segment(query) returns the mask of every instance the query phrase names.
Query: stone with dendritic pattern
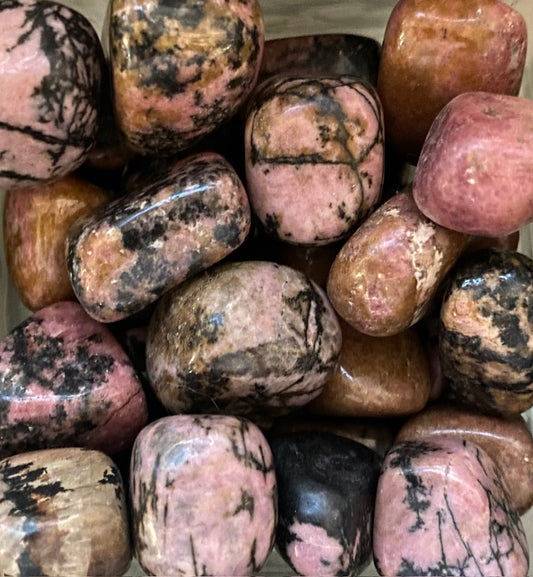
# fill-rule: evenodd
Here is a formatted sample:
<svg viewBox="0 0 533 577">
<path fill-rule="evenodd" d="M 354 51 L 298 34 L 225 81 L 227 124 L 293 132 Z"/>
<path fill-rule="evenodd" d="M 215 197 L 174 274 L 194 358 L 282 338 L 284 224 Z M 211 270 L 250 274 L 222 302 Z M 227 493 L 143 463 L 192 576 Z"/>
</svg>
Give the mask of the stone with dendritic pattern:
<svg viewBox="0 0 533 577">
<path fill-rule="evenodd" d="M 374 523 L 374 561 L 380 575 L 451 575 L 474 577 L 503 575 L 524 576 L 528 573 L 529 557 L 527 540 L 519 514 L 513 507 L 509 492 L 494 461 L 478 445 L 459 439 L 433 436 L 429 438 L 404 442 L 393 447 L 386 457 L 378 485 Z"/>
</svg>

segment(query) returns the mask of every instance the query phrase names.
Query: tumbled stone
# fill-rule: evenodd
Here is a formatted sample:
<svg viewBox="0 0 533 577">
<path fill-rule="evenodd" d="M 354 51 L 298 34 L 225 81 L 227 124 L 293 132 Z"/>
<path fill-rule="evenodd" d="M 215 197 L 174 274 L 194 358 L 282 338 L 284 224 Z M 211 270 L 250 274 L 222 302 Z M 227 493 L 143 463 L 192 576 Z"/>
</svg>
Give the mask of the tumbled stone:
<svg viewBox="0 0 533 577">
<path fill-rule="evenodd" d="M 265 229 L 271 234 L 285 241 L 296 244 L 321 245 L 343 238 L 369 213 L 379 200 L 382 187 L 384 166 L 383 162 L 384 140 L 381 106 L 373 88 L 355 77 L 344 76 L 292 77 L 274 77 L 262 84 L 249 106 L 245 132 L 246 181 L 252 208 Z"/>
<path fill-rule="evenodd" d="M 115 577 L 124 573 L 130 564 L 131 556 L 128 516 L 122 479 L 119 471 L 110 458 L 100 452 L 73 448 L 61 448 L 18 454 L 0 462 L 0 572 L 17 577 L 46 575 L 55 576 L 67 575 L 77 577 L 97 575 Z"/>
<path fill-rule="evenodd" d="M 271 451 L 261 431 L 249 421 L 231 416 L 207 416 L 179 415 L 164 418 L 152 423 L 139 434 L 132 453 L 131 474 L 132 529 L 136 556 L 143 569 L 152 575 L 251 575 L 256 573 L 265 562 L 274 544 L 277 510 L 276 480 Z"/>
<path fill-rule="evenodd" d="M 95 140 L 102 75 L 103 56 L 98 35 L 86 18 L 73 9 L 53 1 L 19 0 L 15 2 L 1 2 L 0 10 L 0 189 L 4 189 L 32 186 L 41 181 L 68 174 L 82 164 Z"/>
<path fill-rule="evenodd" d="M 485 412 L 510 414 L 523 412 L 533 406 L 533 326 L 530 313 L 533 309 L 533 260 L 525 255 L 512 251 L 486 249 L 465 256 L 452 274 L 442 303 L 440 315 L 439 350 L 443 374 L 449 381 L 448 388 L 454 399 Z"/>
<path fill-rule="evenodd" d="M 98 449 L 109 454 L 131 447 L 137 434 L 146 423 L 147 413 L 146 400 L 139 380 L 126 354 L 105 326 L 98 323 L 86 314 L 78 303 L 66 301 L 50 305 L 35 313 L 10 332 L 0 343 L 0 457 L 31 450 L 73 445 Z"/>
<path fill-rule="evenodd" d="M 336 316 L 323 291 L 303 274 L 288 267 L 264 261 L 246 261 L 215 266 L 161 297 L 150 322 L 146 346 L 147 369 L 152 387 L 164 405 L 172 412 L 248 414 L 259 412 L 266 414 L 282 414 L 305 404 L 318 395 L 335 368 L 341 346 L 341 330 Z"/>
<path fill-rule="evenodd" d="M 88 217 L 79 219 L 69 231 L 67 263 L 71 282 L 78 300 L 89 314 L 101 322 L 117 321 L 133 315 L 153 303 L 164 293 L 193 275 L 223 259 L 243 242 L 250 228 L 250 208 L 244 187 L 231 165 L 221 155 L 205 152 L 163 164 L 156 170 L 134 178 L 128 193 Z"/>
<path fill-rule="evenodd" d="M 213 0 L 187 0 L 178 4 L 166 2 L 155 3 L 147 0 L 114 0 L 109 11 L 109 30 L 111 70 L 118 124 L 133 148 L 144 154 L 172 153 L 190 146 L 219 126 L 237 112 L 254 86 L 262 57 L 264 42 L 264 25 L 259 3 L 255 0 L 231 0 L 224 2 Z"/>
<path fill-rule="evenodd" d="M 387 129 L 387 142 L 398 152 L 416 161 L 431 124 L 441 109 L 458 94 L 475 90 L 517 95 L 520 87 L 526 58 L 527 34 L 525 19 L 507 3 L 497 0 L 400 0 L 392 11 L 384 34 L 378 81 L 378 91 L 383 104 Z"/>
<path fill-rule="evenodd" d="M 447 404 L 442 404 L 429 407 L 407 420 L 398 433 L 394 443 L 419 440 L 443 435 L 467 440 L 479 446 L 492 458 L 499 470 L 503 480 L 509 490 L 512 503 L 521 516 L 533 505 L 533 437 L 523 417 L 519 415 L 504 417 L 482 415 L 473 409 Z"/>
<path fill-rule="evenodd" d="M 396 445 L 386 457 L 379 480 L 375 508 L 373 541 L 375 565 L 380 575 L 431 575 L 468 576 L 500 575 L 527 576 L 529 563 L 528 544 L 520 516 L 513 506 L 507 487 L 502 483 L 500 471 L 483 449 L 467 441 L 451 438 L 434 436 Z"/>
<path fill-rule="evenodd" d="M 380 460 L 375 452 L 359 443 L 330 433 L 302 432 L 273 437 L 270 441 L 274 459 L 278 483 L 279 515 L 276 543 L 279 552 L 297 574 L 313 576 L 359 575 L 370 562 L 372 553 L 372 523 L 377 482 L 380 468 Z"/>
</svg>

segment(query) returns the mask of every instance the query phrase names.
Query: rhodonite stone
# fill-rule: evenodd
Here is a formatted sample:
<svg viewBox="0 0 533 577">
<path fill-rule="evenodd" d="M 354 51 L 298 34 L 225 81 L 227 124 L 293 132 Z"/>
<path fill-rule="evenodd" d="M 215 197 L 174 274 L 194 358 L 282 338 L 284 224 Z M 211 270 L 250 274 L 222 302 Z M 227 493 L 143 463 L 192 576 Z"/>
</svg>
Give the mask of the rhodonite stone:
<svg viewBox="0 0 533 577">
<path fill-rule="evenodd" d="M 96 575 L 114 577 L 124 574 L 130 563 L 131 553 L 127 512 L 123 482 L 119 471 L 110 458 L 100 452 L 74 448 L 62 448 L 23 453 L 0 461 L 0 570 L 2 574 L 16 577 L 50 575 L 91 576 Z"/>
<path fill-rule="evenodd" d="M 400 0 L 392 11 L 384 34 L 378 80 L 378 91 L 383 104 L 387 129 L 387 142 L 398 152 L 416 161 L 431 124 L 441 109 L 459 93 L 474 91 L 482 91 L 518 95 L 525 63 L 527 43 L 527 33 L 525 19 L 507 3 L 497 0 Z"/>
<path fill-rule="evenodd" d="M 37 182 L 68 174 L 82 164 L 95 140 L 102 75 L 103 55 L 98 36 L 87 19 L 74 10 L 54 1 L 17 0 L 0 3 L 0 189 L 33 185 Z"/>
<path fill-rule="evenodd" d="M 384 171 L 383 157 L 384 139 L 381 106 L 373 88 L 355 76 L 289 77 L 274 77 L 262 84 L 250 104 L 245 126 L 245 162 L 247 186 L 252 208 L 262 225 L 270 234 L 290 243 L 310 245 L 326 244 L 345 237 L 353 227 L 371 211 L 380 198 Z"/>
<path fill-rule="evenodd" d="M 203 415 L 179 415 L 164 418 L 152 423 L 139 434 L 132 453 L 130 483 L 133 536 L 136 557 L 145 571 L 153 575 L 251 575 L 256 573 L 265 562 L 273 546 L 277 516 L 277 499 L 276 480 L 271 451 L 261 431 L 247 420 L 230 416 Z"/>
<path fill-rule="evenodd" d="M 78 300 L 89 314 L 101 322 L 117 321 L 133 315 L 156 301 L 162 294 L 191 276 L 223 259 L 243 242 L 250 228 L 250 211 L 246 191 L 231 165 L 220 155 L 213 153 L 199 153 L 180 160 L 161 164 L 157 170 L 133 178 L 128 193 L 85 219 L 79 219 L 69 231 L 67 263 L 71 282 Z"/>
<path fill-rule="evenodd" d="M 372 553 L 372 523 L 377 482 L 380 468 L 380 460 L 375 452 L 359 443 L 330 433 L 310 432 L 301 432 L 274 437 L 270 441 L 275 463 L 279 498 L 279 518 L 276 539 L 277 548 L 282 556 L 297 574 L 313 576 L 333 576 L 342 575 L 351 577 L 361 573 L 370 561 Z"/>
<path fill-rule="evenodd" d="M 250 261 L 225 264 L 212 268 L 164 296 L 159 302 L 150 322 L 146 346 L 147 369 L 151 384 L 162 403 L 173 413 L 189 412 L 208 413 L 251 414 L 258 411 L 264 415 L 284 413 L 305 404 L 318 395 L 336 365 L 341 345 L 341 332 L 337 318 L 323 291 L 302 274 L 290 268 L 264 261 Z"/>
<path fill-rule="evenodd" d="M 448 388 L 454 398 L 479 410 L 494 413 L 520 413 L 533 406 L 533 261 L 528 257 L 514 251 L 487 249 L 465 256 L 453 273 L 442 303 L 440 314 L 439 348 L 442 370 L 449 383 Z"/>
<path fill-rule="evenodd" d="M 98 449 L 110 454 L 131 447 L 138 432 L 146 423 L 147 411 L 145 397 L 138 378 L 127 355 L 106 328 L 87 315 L 78 303 L 66 301 L 50 305 L 35 313 L 10 332 L 0 343 L 0 457 L 30 450 L 72 445 Z"/>
<path fill-rule="evenodd" d="M 187 0 L 177 3 L 142 0 L 112 0 L 109 14 L 110 61 L 117 121 L 132 147 L 142 154 L 173 153 L 192 145 L 233 116 L 244 102 L 255 83 L 262 57 L 264 42 L 264 26 L 259 3 L 255 0 Z"/>
<path fill-rule="evenodd" d="M 11 279 L 23 304 L 33 312 L 53 303 L 75 298 L 68 274 L 65 250 L 65 244 L 69 228 L 80 217 L 89 214 L 98 207 L 110 201 L 110 195 L 101 188 L 69 175 L 50 182 L 30 187 L 6 191 L 3 218 L 3 236 L 7 268 Z"/>
<path fill-rule="evenodd" d="M 523 417 L 519 415 L 504 417 L 483 415 L 473 409 L 447 404 L 431 406 L 407 420 L 398 433 L 394 443 L 410 441 L 444 435 L 467 440 L 479 446 L 485 450 L 499 468 L 502 478 L 509 489 L 512 502 L 520 515 L 524 514 L 533 504 L 533 437 Z"/>
<path fill-rule="evenodd" d="M 374 563 L 380 575 L 401 575 L 498 576 L 527 576 L 529 563 L 528 544 L 519 514 L 512 505 L 508 489 L 502 482 L 499 470 L 489 456 L 479 446 L 463 440 L 433 436 L 395 445 L 385 459 L 378 485 L 374 522 Z"/>
</svg>

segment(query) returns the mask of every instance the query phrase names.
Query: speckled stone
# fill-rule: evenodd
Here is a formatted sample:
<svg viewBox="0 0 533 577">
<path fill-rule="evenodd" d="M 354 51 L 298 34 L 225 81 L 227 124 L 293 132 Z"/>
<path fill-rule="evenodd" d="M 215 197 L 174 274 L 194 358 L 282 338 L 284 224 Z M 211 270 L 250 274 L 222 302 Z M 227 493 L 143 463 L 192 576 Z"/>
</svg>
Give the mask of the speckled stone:
<svg viewBox="0 0 533 577">
<path fill-rule="evenodd" d="M 87 315 L 78 303 L 66 301 L 50 305 L 35 313 L 10 332 L 0 343 L 0 456 L 4 457 L 30 450 L 74 445 L 98 449 L 110 454 L 131 447 L 137 434 L 146 423 L 147 413 L 146 400 L 139 380 L 126 354 L 106 328 Z"/>
<path fill-rule="evenodd" d="M 381 106 L 373 88 L 355 76 L 291 77 L 274 77 L 262 84 L 249 106 L 245 132 L 245 160 L 247 188 L 253 210 L 266 230 L 282 240 L 296 244 L 318 245 L 330 243 L 346 236 L 372 209 L 380 199 L 384 172 L 383 154 L 384 148 L 383 120 Z"/>
<path fill-rule="evenodd" d="M 62 448 L 18 454 L 0 462 L 0 571 L 4 574 L 18 577 L 47 575 L 92 576 L 96 575 L 114 577 L 121 575 L 127 570 L 132 557 L 129 537 L 128 516 L 122 479 L 119 471 L 110 458 L 100 452 L 73 448 Z"/>
<path fill-rule="evenodd" d="M 258 411 L 264 414 L 282 414 L 305 404 L 318 395 L 335 368 L 341 346 L 341 330 L 336 316 L 323 291 L 303 274 L 288 267 L 264 261 L 249 261 L 224 264 L 214 267 L 167 294 L 159 302 L 150 322 L 146 346 L 147 369 L 152 387 L 164 405 L 172 412 L 250 414 Z"/>
<path fill-rule="evenodd" d="M 153 303 L 164 293 L 195 274 L 223 259 L 243 242 L 250 228 L 250 208 L 244 187 L 231 165 L 221 155 L 205 152 L 162 164 L 155 170 L 134 178 L 126 194 L 85 219 L 79 219 L 69 232 L 67 263 L 71 282 L 77 298 L 87 312 L 100 322 L 113 322 L 129 317 Z"/>
<path fill-rule="evenodd" d="M 136 556 L 144 570 L 153 575 L 231 575 L 240 576 L 257 574 L 273 548 L 277 516 L 277 486 L 270 447 L 260 430 L 249 421 L 231 416 L 208 416 L 178 415 L 161 419 L 147 426 L 136 439 L 131 462 L 131 491 L 133 536 Z"/>
<path fill-rule="evenodd" d="M 31 186 L 38 182 L 68 174 L 82 164 L 95 140 L 102 75 L 103 55 L 97 33 L 86 18 L 76 11 L 59 3 L 30 0 L 4 1 L 0 6 L 0 189 Z"/>
<path fill-rule="evenodd" d="M 178 3 L 141 0 L 112 0 L 109 16 L 110 60 L 118 123 L 133 148 L 144 154 L 172 153 L 190 146 L 234 115 L 250 93 L 256 81 L 264 47 L 264 26 L 259 3 L 255 0 L 188 0 Z"/>
<path fill-rule="evenodd" d="M 361 573 L 372 559 L 372 523 L 376 490 L 380 467 L 380 460 L 374 451 L 354 441 L 328 433 L 302 432 L 273 437 L 270 441 L 275 463 L 279 497 L 279 519 L 276 537 L 276 544 L 279 552 L 297 574 L 312 576 L 334 576 L 341 575 L 352 577 Z"/>
<path fill-rule="evenodd" d="M 448 387 L 454 398 L 481 411 L 496 413 L 520 413 L 533 406 L 533 260 L 518 252 L 493 249 L 487 249 L 465 256 L 453 273 L 441 307 L 439 345 L 442 370 L 449 383 Z"/>
<path fill-rule="evenodd" d="M 474 577 L 491 576 L 527 576 L 529 563 L 528 544 L 519 514 L 513 506 L 507 489 L 501 480 L 501 474 L 490 457 L 478 446 L 469 442 L 451 438 L 433 436 L 429 438 L 397 444 L 386 457 L 379 480 L 375 508 L 373 544 L 375 565 L 380 575 L 441 575 Z"/>
</svg>

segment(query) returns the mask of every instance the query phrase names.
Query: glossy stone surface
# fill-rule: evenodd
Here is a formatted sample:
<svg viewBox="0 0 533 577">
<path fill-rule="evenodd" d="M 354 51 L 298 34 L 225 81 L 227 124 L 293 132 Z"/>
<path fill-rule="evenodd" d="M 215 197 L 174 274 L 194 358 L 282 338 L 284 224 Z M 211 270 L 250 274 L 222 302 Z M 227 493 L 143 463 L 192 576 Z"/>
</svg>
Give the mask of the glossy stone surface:
<svg viewBox="0 0 533 577">
<path fill-rule="evenodd" d="M 306 404 L 319 393 L 335 367 L 341 347 L 341 330 L 336 316 L 323 291 L 302 274 L 290 268 L 264 261 L 250 261 L 216 266 L 167 294 L 159 302 L 150 322 L 146 347 L 147 369 L 151 384 L 162 403 L 173 413 L 187 412 L 245 414 L 256 412 L 278 414 Z"/>
<path fill-rule="evenodd" d="M 358 332 L 346 323 L 342 322 L 342 345 L 339 361 L 332 376 L 325 385 L 320 395 L 309 404 L 309 410 L 316 413 L 333 416 L 366 417 L 390 417 L 411 414 L 423 409 L 428 400 L 430 392 L 430 378 L 429 367 L 424 348 L 415 329 L 408 329 L 396 335 L 388 337 L 372 337 Z"/>
<path fill-rule="evenodd" d="M 144 570 L 154 575 L 252 575 L 260 569 L 273 547 L 277 514 L 276 480 L 271 451 L 261 431 L 249 421 L 229 416 L 207 416 L 179 415 L 164 418 L 151 424 L 142 431 L 136 441 L 131 460 L 131 489 L 133 533 L 136 556 Z"/>
<path fill-rule="evenodd" d="M 437 436 L 396 445 L 385 459 L 378 485 L 374 522 L 374 561 L 380 575 L 417 575 L 490 576 L 502 575 L 524 576 L 528 574 L 528 545 L 519 514 L 512 505 L 510 496 L 492 459 L 477 445 L 461 440 Z"/>
<path fill-rule="evenodd" d="M 533 437 L 523 417 L 519 415 L 507 417 L 489 416 L 481 414 L 473 409 L 446 404 L 429 407 L 406 421 L 398 433 L 395 442 L 414 441 L 444 435 L 469 441 L 481 447 L 495 462 L 508 489 L 513 505 L 521 516 L 533 505 Z"/>
<path fill-rule="evenodd" d="M 123 483 L 120 473 L 110 458 L 99 452 L 73 448 L 62 448 L 20 454 L 0 461 L 0 566 L 3 574 L 15 576 L 66 575 L 77 577 L 96 575 L 114 577 L 124 574 L 131 561 L 128 520 Z"/>
<path fill-rule="evenodd" d="M 20 189 L 7 191 L 4 202 L 3 225 L 3 236 L 7 268 L 11 279 L 23 304 L 31 310 L 35 311 L 56 302 L 75 299 L 67 269 L 65 246 L 68 229 L 79 217 L 87 215 L 110 200 L 110 195 L 102 189 L 73 176 L 66 176 L 51 182 Z"/>
<path fill-rule="evenodd" d="M 528 257 L 514 251 L 488 249 L 467 255 L 455 270 L 452 276 L 441 307 L 439 345 L 441 364 L 444 376 L 449 380 L 449 388 L 454 398 L 484 412 L 509 413 L 520 413 L 533 406 L 533 324 L 531 315 L 533 310 L 533 261 Z"/>
<path fill-rule="evenodd" d="M 89 317 L 77 302 L 62 302 L 53 304 L 35 313 L 10 332 L 0 343 L 0 456 L 7 456 L 35 449 L 70 446 L 82 446 L 101 450 L 109 454 L 131 447 L 138 432 L 146 423 L 147 411 L 145 397 L 138 378 L 126 354 L 106 328 Z"/>
<path fill-rule="evenodd" d="M 100 322 L 112 322 L 128 317 L 153 303 L 165 292 L 197 273 L 224 258 L 243 242 L 250 228 L 250 211 L 246 191 L 231 165 L 220 155 L 213 153 L 200 153 L 174 162 L 161 164 L 157 170 L 143 174 L 132 183 L 128 193 L 89 217 L 79 220 L 70 230 L 67 262 L 71 282 L 78 299 L 88 313 Z"/>
<path fill-rule="evenodd" d="M 382 204 L 349 238 L 339 252 L 330 270 L 327 286 L 328 296 L 339 315 L 358 331 L 373 336 L 390 336 L 399 333 L 419 321 L 428 311 L 441 283 L 467 243 L 468 237 L 437 225 L 422 214 L 408 192 L 402 192 Z"/>
<path fill-rule="evenodd" d="M 279 552 L 297 574 L 313 576 L 354 576 L 360 574 L 371 560 L 372 548 L 372 522 L 376 489 L 379 474 L 380 460 L 375 452 L 360 444 L 346 438 L 326 433 L 302 432 L 273 437 L 270 441 L 275 463 L 279 498 L 279 519 L 276 538 L 276 544 Z"/>
<path fill-rule="evenodd" d="M 178 4 L 167 2 L 156 3 L 146 0 L 113 0 L 109 16 L 109 29 L 111 69 L 118 123 L 132 147 L 143 154 L 172 153 L 190 146 L 234 115 L 245 100 L 255 83 L 262 57 L 264 42 L 264 26 L 259 3 L 255 0 L 231 0 L 224 2 L 213 0 L 187 0 Z"/>
<path fill-rule="evenodd" d="M 78 12 L 59 3 L 30 0 L 21 0 L 14 2 L 1 2 L 0 10 L 0 189 L 33 185 L 37 182 L 68 174 L 82 164 L 95 140 L 102 75 L 103 56 L 98 36 L 87 19 Z"/>
<path fill-rule="evenodd" d="M 330 243 L 346 236 L 355 225 L 369 213 L 379 200 L 383 181 L 383 124 L 381 106 L 373 88 L 355 77 L 339 77 L 327 76 L 316 78 L 292 76 L 271 79 L 260 87 L 249 106 L 245 134 L 246 182 L 252 208 L 266 230 L 282 240 L 296 244 L 318 245 Z"/>
<path fill-rule="evenodd" d="M 481 91 L 518 95 L 525 63 L 527 43 L 527 33 L 525 19 L 507 3 L 497 0 L 400 0 L 391 12 L 384 35 L 378 81 L 378 90 L 384 109 L 387 131 L 387 142 L 399 153 L 416 161 L 432 122 L 442 108 L 457 95 L 464 92 Z"/>
</svg>

